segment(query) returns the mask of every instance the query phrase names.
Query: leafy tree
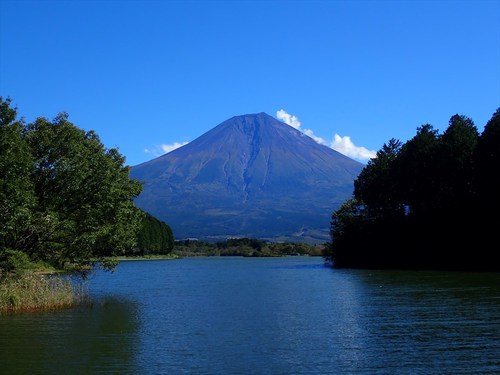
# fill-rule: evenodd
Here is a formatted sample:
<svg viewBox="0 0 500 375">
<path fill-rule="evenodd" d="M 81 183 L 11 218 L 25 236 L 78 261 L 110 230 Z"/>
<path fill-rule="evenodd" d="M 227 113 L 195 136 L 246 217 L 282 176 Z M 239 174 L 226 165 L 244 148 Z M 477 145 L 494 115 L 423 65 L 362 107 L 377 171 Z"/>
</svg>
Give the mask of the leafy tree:
<svg viewBox="0 0 500 375">
<path fill-rule="evenodd" d="M 130 167 L 124 165 L 125 159 L 115 148 L 106 149 L 95 132 L 80 129 L 68 121 L 68 114 L 61 113 L 52 121 L 40 117 L 30 124 L 15 120 L 18 112 L 11 107 L 11 100 L 0 99 L 0 250 L 12 249 L 24 252 L 33 260 L 43 260 L 58 268 L 73 267 L 80 269 L 94 259 L 102 259 L 106 256 L 123 253 L 135 246 L 143 213 L 134 206 L 133 199 L 142 191 L 142 185 L 129 177 Z"/>
<path fill-rule="evenodd" d="M 22 121 L 16 121 L 17 110 L 11 107 L 11 98 L 4 99 L 0 96 L 0 247 L 15 249 L 22 248 L 29 237 L 28 229 L 32 221 L 32 211 L 36 201 L 32 182 L 30 177 L 33 170 L 33 163 L 29 148 L 23 139 L 23 129 L 24 125 Z"/>
<path fill-rule="evenodd" d="M 106 149 L 95 132 L 79 129 L 68 121 L 68 114 L 62 113 L 52 121 L 40 117 L 33 123 L 28 125 L 25 138 L 31 150 L 35 164 L 33 179 L 35 193 L 38 199 L 36 212 L 39 224 L 39 229 L 33 239 L 29 249 L 32 255 L 62 267 L 67 263 L 74 263 L 78 266 L 95 256 L 105 256 L 123 252 L 134 246 L 141 216 L 140 211 L 133 205 L 133 198 L 140 193 L 142 186 L 137 182 L 129 178 L 129 167 L 124 165 L 124 157 L 115 149 Z"/>
<path fill-rule="evenodd" d="M 359 252 L 364 250 L 364 246 L 358 241 L 362 238 L 356 235 L 362 231 L 367 220 L 365 213 L 365 207 L 362 202 L 354 198 L 351 198 L 344 202 L 332 215 L 330 234 L 332 240 L 325 251 L 326 257 L 332 261 L 338 267 L 350 266 L 354 259 L 358 258 Z M 350 247 L 354 251 L 347 251 Z"/>
<path fill-rule="evenodd" d="M 440 179 L 438 188 L 440 205 L 444 207 L 448 212 L 456 207 L 463 211 L 465 205 L 470 205 L 470 201 L 473 191 L 473 154 L 477 144 L 479 135 L 478 131 L 472 120 L 464 116 L 455 115 L 450 118 L 449 125 L 441 137 L 441 151 L 439 157 L 440 168 L 439 173 Z M 463 203 L 459 206 L 455 203 L 460 201 Z M 453 215 L 458 212 L 452 212 Z"/>
<path fill-rule="evenodd" d="M 367 165 L 358 176 L 354 183 L 354 195 L 356 199 L 364 203 L 369 211 L 367 214 L 374 216 L 402 213 L 404 209 L 399 196 L 398 187 L 396 184 L 397 180 L 393 175 L 395 170 L 394 163 L 397 157 L 401 147 L 401 142 L 392 138 L 387 144 L 384 144 L 381 150 L 377 152 L 376 157 L 370 160 Z"/>
<path fill-rule="evenodd" d="M 417 134 L 402 146 L 395 165 L 395 174 L 398 180 L 398 188 L 401 198 L 408 210 L 409 214 L 418 216 L 430 212 L 435 204 L 436 198 L 436 187 L 434 182 L 438 174 L 437 155 L 440 143 L 438 132 L 429 123 L 417 128 Z"/>
<path fill-rule="evenodd" d="M 155 254 L 167 254 L 171 252 L 174 246 L 174 237 L 171 228 L 164 222 L 157 219 L 148 213 L 144 213 L 140 229 L 138 235 L 137 251 L 142 255 Z"/>
<path fill-rule="evenodd" d="M 436 251 L 435 261 L 444 265 L 452 263 L 457 261 L 457 251 L 466 252 L 476 242 L 469 236 L 457 236 L 457 233 L 467 233 L 471 230 L 470 220 L 473 215 L 475 191 L 473 171 L 473 155 L 478 141 L 479 133 L 471 118 L 459 115 L 455 115 L 450 118 L 449 125 L 440 138 L 440 146 L 437 157 L 438 172 L 435 178 L 436 197 L 432 215 L 424 218 L 436 228 L 440 228 L 440 235 L 434 240 L 435 246 L 440 251 Z"/>
</svg>

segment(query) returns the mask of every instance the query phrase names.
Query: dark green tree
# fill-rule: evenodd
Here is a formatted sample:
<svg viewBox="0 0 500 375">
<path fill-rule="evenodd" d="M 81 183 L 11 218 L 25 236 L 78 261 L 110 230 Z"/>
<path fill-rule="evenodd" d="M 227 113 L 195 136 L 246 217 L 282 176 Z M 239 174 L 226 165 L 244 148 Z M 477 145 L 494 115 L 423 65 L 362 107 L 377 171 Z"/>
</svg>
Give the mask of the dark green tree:
<svg viewBox="0 0 500 375">
<path fill-rule="evenodd" d="M 356 260 L 364 259 L 361 253 L 365 250 L 364 246 L 361 242 L 363 238 L 358 236 L 364 229 L 368 218 L 365 214 L 366 207 L 361 201 L 351 198 L 344 202 L 339 209 L 335 210 L 332 215 L 331 225 L 330 229 L 331 241 L 327 246 L 325 250 L 326 257 L 338 267 L 348 267 L 354 265 Z M 351 251 L 348 250 L 350 247 Z"/>
<path fill-rule="evenodd" d="M 402 146 L 395 165 L 396 170 L 394 173 L 397 179 L 399 194 L 401 198 L 408 210 L 409 214 L 417 216 L 431 211 L 436 202 L 436 190 L 435 181 L 439 172 L 438 171 L 437 156 L 440 143 L 438 132 L 429 123 L 417 128 L 417 134 Z"/>
<path fill-rule="evenodd" d="M 401 147 L 401 142 L 392 138 L 388 143 L 383 145 L 382 149 L 377 152 L 376 157 L 370 160 L 367 165 L 358 176 L 354 183 L 354 195 L 357 200 L 364 203 L 368 211 L 365 214 L 377 217 L 381 216 L 403 214 L 404 210 L 398 189 L 396 176 L 392 176 L 395 172 L 394 164 Z"/>
<path fill-rule="evenodd" d="M 479 137 L 477 146 L 474 154 L 475 176 L 478 194 L 481 198 L 478 203 L 482 208 L 483 212 L 497 213 L 500 212 L 500 119 L 500 108 L 498 108 L 485 126 L 483 131 Z"/>
<path fill-rule="evenodd" d="M 175 241 L 172 231 L 169 225 L 162 221 L 157 219 L 151 215 L 144 212 L 143 218 L 141 223 L 141 227 L 138 233 L 137 250 L 141 255 L 158 254 L 168 254 L 172 252 Z"/>
<path fill-rule="evenodd" d="M 497 110 L 480 136 L 472 120 L 462 115 L 453 115 L 445 132 L 441 135 L 428 124 L 419 127 L 415 136 L 400 147 L 392 141 L 377 153 L 377 157 L 371 160 L 355 181 L 354 197 L 333 213 L 331 225 L 331 240 L 326 255 L 339 267 L 379 267 L 476 269 L 499 269 L 500 265 L 494 260 L 498 250 L 498 237 L 496 233 L 499 222 L 497 214 L 500 210 L 500 150 L 500 111 Z"/>
<path fill-rule="evenodd" d="M 11 98 L 4 99 L 0 96 L 0 248 L 20 249 L 24 247 L 29 238 L 29 229 L 32 223 L 32 212 L 36 201 L 32 182 L 30 178 L 32 174 L 34 166 L 28 145 L 23 141 L 23 122 L 17 120 L 17 110 L 11 107 Z"/>
<path fill-rule="evenodd" d="M 475 235 L 474 257 L 470 257 L 476 259 L 479 265 L 489 263 L 498 263 L 500 248 L 498 245 L 499 240 L 498 235 L 498 229 L 500 226 L 499 212 L 500 208 L 500 108 L 499 107 L 485 126 L 483 131 L 480 136 L 478 142 L 474 155 L 474 170 L 476 193 L 474 201 L 474 210 L 470 217 L 469 222 Z"/>
<path fill-rule="evenodd" d="M 440 180 L 439 192 L 439 200 L 441 204 L 447 212 L 455 208 L 459 208 L 462 211 L 470 206 L 470 200 L 473 194 L 474 189 L 473 182 L 473 154 L 478 142 L 479 134 L 477 129 L 472 120 L 464 116 L 455 115 L 450 118 L 449 125 L 441 137 L 441 151 L 439 157 L 440 170 L 439 171 Z M 455 203 L 460 201 L 463 203 L 459 206 Z M 449 213 L 453 215 L 458 212 Z"/>
</svg>

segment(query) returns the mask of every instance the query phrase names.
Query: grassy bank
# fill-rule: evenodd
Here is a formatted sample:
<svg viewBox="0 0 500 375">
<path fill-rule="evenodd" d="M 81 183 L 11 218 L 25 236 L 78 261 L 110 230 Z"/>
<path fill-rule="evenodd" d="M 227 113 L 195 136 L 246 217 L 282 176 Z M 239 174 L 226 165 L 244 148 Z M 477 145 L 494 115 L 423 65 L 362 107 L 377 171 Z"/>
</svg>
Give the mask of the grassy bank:
<svg viewBox="0 0 500 375">
<path fill-rule="evenodd" d="M 133 256 L 118 256 L 110 258 L 110 260 L 114 260 L 119 262 L 122 261 L 127 261 L 148 260 L 167 260 L 178 259 L 179 257 L 178 255 L 174 254 L 170 253 L 172 254 L 160 255 L 155 255 Z"/>
<path fill-rule="evenodd" d="M 27 271 L 3 277 L 0 281 L 0 314 L 16 313 L 40 311 L 51 311 L 76 306 L 88 300 L 88 295 L 83 286 L 74 286 L 71 281 L 59 276 L 49 276 L 34 272 Z"/>
</svg>

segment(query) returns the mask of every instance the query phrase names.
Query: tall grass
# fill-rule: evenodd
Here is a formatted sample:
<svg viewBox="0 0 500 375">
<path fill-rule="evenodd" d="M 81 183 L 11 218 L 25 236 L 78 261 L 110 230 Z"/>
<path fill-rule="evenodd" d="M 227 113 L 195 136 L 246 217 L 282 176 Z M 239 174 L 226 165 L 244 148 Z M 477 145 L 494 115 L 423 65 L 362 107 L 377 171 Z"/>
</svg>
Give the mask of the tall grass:
<svg viewBox="0 0 500 375">
<path fill-rule="evenodd" d="M 59 276 L 50 276 L 38 274 L 34 272 L 21 272 L 14 275 L 6 276 L 0 279 L 0 314 L 56 310 L 66 308 L 73 307 L 88 301 L 88 294 L 85 288 L 82 284 L 76 285 L 66 278 Z"/>
</svg>

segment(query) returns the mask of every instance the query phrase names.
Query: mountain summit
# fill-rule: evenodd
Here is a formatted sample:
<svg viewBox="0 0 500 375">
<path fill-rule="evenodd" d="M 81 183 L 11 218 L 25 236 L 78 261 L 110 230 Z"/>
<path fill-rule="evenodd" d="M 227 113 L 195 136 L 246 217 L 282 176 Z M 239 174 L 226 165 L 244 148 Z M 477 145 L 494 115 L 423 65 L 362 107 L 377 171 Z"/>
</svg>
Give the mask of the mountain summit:
<svg viewBox="0 0 500 375">
<path fill-rule="evenodd" d="M 170 225 L 177 239 L 192 237 L 208 240 L 223 239 L 230 237 L 245 237 L 302 242 L 319 242 L 328 240 L 330 216 L 333 210 L 352 194 L 354 181 L 364 165 L 320 144 L 303 133 L 264 113 L 237 116 L 225 121 L 188 144 L 160 157 L 133 167 L 130 176 L 144 182 L 144 190 L 136 201 L 136 205 Z"/>
</svg>

